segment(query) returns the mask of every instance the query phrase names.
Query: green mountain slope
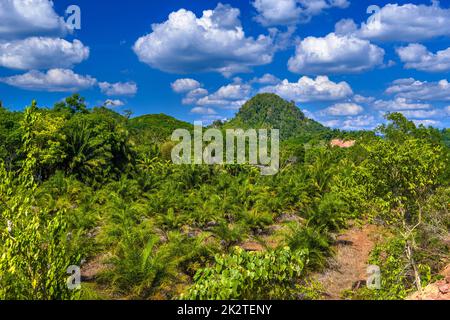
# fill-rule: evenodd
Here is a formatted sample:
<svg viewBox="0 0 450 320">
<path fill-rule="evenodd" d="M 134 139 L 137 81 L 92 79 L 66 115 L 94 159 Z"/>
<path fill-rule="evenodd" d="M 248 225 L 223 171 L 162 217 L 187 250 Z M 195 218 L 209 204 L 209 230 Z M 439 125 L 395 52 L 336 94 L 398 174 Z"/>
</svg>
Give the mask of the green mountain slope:
<svg viewBox="0 0 450 320">
<path fill-rule="evenodd" d="M 247 129 L 251 128 L 260 129 L 279 129 L 282 140 L 286 140 L 295 137 L 329 131 L 326 127 L 315 121 L 307 118 L 304 114 L 293 102 L 289 102 L 274 94 L 265 93 L 257 95 L 251 99 L 240 109 L 235 118 L 231 120 L 224 125 L 224 129 L 233 128 L 238 128 Z"/>
<path fill-rule="evenodd" d="M 130 119 L 128 126 L 133 135 L 141 139 L 146 139 L 146 141 L 154 143 L 163 142 L 169 139 L 175 129 L 183 129 L 192 130 L 193 126 L 186 122 L 179 120 L 167 115 L 163 114 L 153 114 L 151 115 L 146 115 Z"/>
</svg>

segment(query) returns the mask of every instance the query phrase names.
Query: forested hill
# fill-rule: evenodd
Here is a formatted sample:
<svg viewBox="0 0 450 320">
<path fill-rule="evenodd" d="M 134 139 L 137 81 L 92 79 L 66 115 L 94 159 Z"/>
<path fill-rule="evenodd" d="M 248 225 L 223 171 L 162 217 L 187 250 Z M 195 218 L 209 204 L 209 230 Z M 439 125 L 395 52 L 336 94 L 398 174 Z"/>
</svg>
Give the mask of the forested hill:
<svg viewBox="0 0 450 320">
<path fill-rule="evenodd" d="M 225 128 L 241 128 L 246 129 L 251 128 L 280 129 L 281 138 L 284 140 L 306 133 L 313 133 L 326 131 L 330 130 L 314 120 L 308 119 L 302 111 L 296 106 L 294 102 L 289 102 L 274 94 L 265 93 L 257 95 L 245 103 L 236 116 L 236 117 L 224 125 Z"/>
<path fill-rule="evenodd" d="M 128 127 L 133 134 L 141 136 L 144 139 L 150 140 L 150 142 L 163 142 L 169 138 L 174 130 L 179 129 L 193 130 L 193 125 L 164 114 L 153 114 L 151 115 L 145 115 L 138 117 L 133 118 L 128 121 Z"/>
<path fill-rule="evenodd" d="M 307 118 L 301 110 L 293 102 L 289 102 L 274 94 L 258 94 L 244 104 L 235 117 L 226 123 L 216 122 L 214 126 L 224 129 L 280 129 L 280 134 L 283 141 L 292 138 L 304 137 L 304 141 L 320 135 L 329 134 L 333 131 L 313 120 Z M 163 114 L 156 114 L 152 115 L 146 115 L 130 119 L 128 123 L 128 127 L 132 133 L 152 142 L 163 142 L 170 138 L 173 131 L 177 129 L 186 129 L 191 130 L 194 126 L 188 123 Z"/>
</svg>

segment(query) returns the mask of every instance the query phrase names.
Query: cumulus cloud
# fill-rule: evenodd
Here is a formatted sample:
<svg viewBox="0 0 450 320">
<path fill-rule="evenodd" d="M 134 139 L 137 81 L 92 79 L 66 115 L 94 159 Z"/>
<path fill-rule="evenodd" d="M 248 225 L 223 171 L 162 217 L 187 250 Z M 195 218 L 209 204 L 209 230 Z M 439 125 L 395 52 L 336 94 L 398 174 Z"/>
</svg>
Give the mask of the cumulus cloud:
<svg viewBox="0 0 450 320">
<path fill-rule="evenodd" d="M 436 109 L 432 109 L 434 110 L 409 110 L 401 111 L 402 114 L 406 117 L 410 119 L 425 119 L 437 117 L 442 116 L 442 114 Z"/>
<path fill-rule="evenodd" d="M 199 99 L 208 95 L 210 93 L 202 87 L 201 83 L 194 79 L 188 78 L 184 78 L 182 79 L 178 79 L 172 83 L 171 82 L 171 87 L 174 92 L 181 94 L 185 94 L 181 102 L 185 105 L 191 105 L 196 104 Z"/>
<path fill-rule="evenodd" d="M 346 30 L 359 37 L 367 39 L 382 41 L 390 41 L 411 42 L 420 41 L 437 37 L 450 35 L 450 9 L 441 8 L 438 1 L 433 1 L 433 4 L 427 6 L 422 4 L 418 5 L 409 3 L 404 5 L 394 4 L 388 4 L 381 8 L 379 12 L 374 14 L 367 22 L 362 23 L 359 29 L 355 31 L 350 22 L 338 24 L 341 32 L 345 30 L 344 26 L 350 27 Z"/>
<path fill-rule="evenodd" d="M 99 86 L 102 92 L 103 93 L 109 96 L 133 96 L 137 93 L 138 89 L 137 84 L 133 82 L 129 82 L 123 83 L 122 82 L 116 83 L 101 82 L 100 81 Z"/>
<path fill-rule="evenodd" d="M 335 33 L 338 35 L 349 35 L 353 34 L 357 31 L 358 27 L 354 21 L 355 20 L 349 19 L 343 19 L 336 23 L 335 28 Z"/>
<path fill-rule="evenodd" d="M 65 68 L 70 68 L 74 65 L 86 60 L 89 56 L 89 48 L 85 46 L 78 39 L 71 42 L 58 38 L 36 37 L 31 37 L 23 40 L 15 40 L 8 42 L 0 41 L 0 66 L 7 68 L 23 70 L 40 69 Z"/>
<path fill-rule="evenodd" d="M 369 104 L 374 102 L 375 100 L 375 98 L 373 97 L 368 97 L 357 94 L 353 96 L 352 100 L 357 103 L 364 104 Z"/>
<path fill-rule="evenodd" d="M 330 33 L 326 37 L 320 38 L 312 37 L 308 37 L 302 41 L 297 45 L 295 56 L 290 58 L 288 64 L 289 70 L 295 73 L 310 74 L 325 74 L 360 73 L 371 69 L 383 63 L 385 52 L 382 48 L 372 44 L 368 41 L 359 39 L 353 36 L 341 36 L 334 33 Z"/>
<path fill-rule="evenodd" d="M 183 97 L 182 103 L 186 105 L 194 104 L 201 98 L 208 95 L 209 93 L 206 89 L 202 88 L 198 88 L 188 92 L 184 98 Z"/>
<path fill-rule="evenodd" d="M 425 119 L 421 120 L 413 120 L 416 125 L 422 125 L 426 127 L 433 126 L 431 127 L 436 127 L 441 125 L 441 122 L 439 121 L 428 119 Z"/>
<path fill-rule="evenodd" d="M 324 126 L 334 128 L 339 128 L 337 127 L 341 126 L 341 121 L 337 119 L 334 119 L 330 120 L 320 121 Z"/>
<path fill-rule="evenodd" d="M 213 107 L 217 107 L 227 109 L 239 109 L 250 97 L 251 91 L 252 89 L 250 85 L 241 83 L 234 83 L 227 85 L 223 86 L 218 90 L 211 94 L 199 99 L 196 103 L 199 106 L 205 107 L 206 106 Z"/>
<path fill-rule="evenodd" d="M 348 0 L 254 0 L 252 4 L 258 13 L 256 20 L 264 26 L 285 25 L 293 25 L 299 23 L 304 23 L 310 21 L 311 18 L 320 14 L 324 10 L 335 7 L 340 8 L 346 8 L 350 4 Z"/>
<path fill-rule="evenodd" d="M 124 106 L 126 104 L 121 100 L 116 99 L 114 100 L 113 100 L 110 99 L 106 100 L 104 104 L 105 106 L 116 107 Z"/>
<path fill-rule="evenodd" d="M 444 110 L 445 113 L 450 116 L 450 106 L 447 106 Z"/>
<path fill-rule="evenodd" d="M 323 114 L 333 116 L 355 116 L 360 114 L 364 112 L 364 108 L 361 106 L 357 104 L 351 103 L 338 103 L 323 110 Z"/>
<path fill-rule="evenodd" d="M 184 93 L 197 89 L 201 87 L 201 84 L 197 81 L 193 79 L 187 78 L 183 78 L 185 79 L 178 79 L 174 82 L 171 85 L 173 91 L 177 93 Z"/>
<path fill-rule="evenodd" d="M 376 125 L 376 121 L 374 116 L 370 115 L 359 115 L 361 116 L 347 118 L 342 124 L 342 128 L 346 130 L 355 130 L 372 129 Z"/>
<path fill-rule="evenodd" d="M 414 69 L 422 71 L 431 72 L 442 72 L 450 70 L 450 47 L 445 50 L 439 51 L 435 54 L 431 52 L 424 46 L 420 44 L 415 43 L 407 46 L 399 48 L 396 50 L 402 62 L 405 63 L 405 69 Z"/>
<path fill-rule="evenodd" d="M 344 99 L 354 94 L 349 84 L 345 82 L 336 83 L 332 81 L 326 76 L 319 76 L 314 79 L 304 76 L 296 82 L 292 83 L 287 80 L 284 80 L 279 84 L 272 86 L 268 86 L 262 89 L 261 92 L 268 92 L 277 94 L 287 100 L 292 100 L 298 102 L 327 101 L 334 101 Z"/>
<path fill-rule="evenodd" d="M 33 70 L 21 75 L 17 75 L 9 77 L 0 78 L 0 82 L 2 82 L 12 86 L 27 90 L 57 92 L 73 92 L 91 88 L 96 85 L 97 81 L 89 75 L 85 76 L 74 73 L 72 70 L 64 69 L 52 69 L 44 73 L 39 71 Z"/>
<path fill-rule="evenodd" d="M 399 79 L 393 82 L 389 88 L 386 91 L 387 94 L 393 94 L 398 98 L 402 98 L 414 100 L 427 101 L 427 100 L 434 101 L 446 101 L 450 100 L 450 83 L 445 79 L 435 82 L 419 81 L 412 78 L 405 79 Z"/>
<path fill-rule="evenodd" d="M 420 103 L 414 102 L 408 99 L 400 97 L 398 97 L 393 100 L 378 100 L 373 103 L 374 107 L 377 109 L 385 111 L 395 111 L 408 110 L 427 109 L 431 108 L 431 105 L 426 103 Z"/>
<path fill-rule="evenodd" d="M 214 109 L 206 107 L 193 107 L 195 108 L 191 109 L 191 113 L 195 114 L 210 115 L 216 115 L 217 113 Z"/>
<path fill-rule="evenodd" d="M 193 12 L 183 9 L 170 14 L 168 20 L 160 24 L 153 24 L 151 33 L 138 39 L 133 48 L 140 61 L 165 72 L 174 73 L 218 72 L 228 76 L 235 73 L 249 71 L 253 66 L 264 65 L 272 62 L 275 49 L 273 45 L 273 39 L 269 36 L 260 35 L 256 38 L 246 36 L 239 19 L 240 10 L 219 3 L 215 9 L 204 11 L 201 18 L 197 18 Z"/>
<path fill-rule="evenodd" d="M 275 76 L 267 73 L 262 76 L 258 78 L 255 78 L 250 81 L 252 83 L 261 84 L 265 85 L 276 84 L 280 82 L 281 82 L 281 80 Z"/>
<path fill-rule="evenodd" d="M 45 35 L 62 35 L 66 33 L 68 29 L 62 17 L 58 16 L 54 10 L 53 5 L 53 1 L 47 0 L 2 0 L 0 3 L 0 38 L 5 39 L 13 39 L 24 38 L 28 36 Z"/>
<path fill-rule="evenodd" d="M 355 116 L 348 116 L 343 118 L 335 119 L 331 119 L 319 121 L 325 126 L 333 128 L 340 128 L 346 130 L 370 130 L 374 128 L 377 124 L 376 118 L 371 115 L 359 115 Z"/>
</svg>

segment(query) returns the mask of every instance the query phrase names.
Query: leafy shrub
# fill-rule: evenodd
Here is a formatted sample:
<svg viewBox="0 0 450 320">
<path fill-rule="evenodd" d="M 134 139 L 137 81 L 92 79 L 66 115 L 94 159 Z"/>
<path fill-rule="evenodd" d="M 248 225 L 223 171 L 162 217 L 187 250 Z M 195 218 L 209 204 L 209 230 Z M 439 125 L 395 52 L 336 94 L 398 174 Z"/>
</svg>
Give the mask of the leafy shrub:
<svg viewBox="0 0 450 320">
<path fill-rule="evenodd" d="M 77 296 L 77 291 L 69 291 L 66 284 L 68 266 L 79 264 L 80 258 L 76 252 L 76 248 L 71 248 L 70 237 L 65 210 L 58 210 L 54 212 L 44 207 L 38 208 L 34 197 L 36 186 L 29 171 L 25 168 L 24 172 L 17 177 L 10 173 L 6 172 L 4 166 L 0 162 L 0 248 L 2 253 L 0 257 L 0 299 L 41 300 L 70 299 Z"/>
<path fill-rule="evenodd" d="M 402 300 L 415 290 L 413 286 L 413 276 L 410 264 L 405 255 L 406 241 L 401 238 L 393 238 L 383 244 L 379 245 L 373 250 L 369 263 L 380 267 L 381 271 L 381 290 L 375 290 L 364 288 L 352 294 L 354 299 L 381 300 Z M 422 271 L 426 272 L 427 268 L 421 267 Z M 425 272 L 423 277 L 426 277 Z"/>
<path fill-rule="evenodd" d="M 186 297 L 193 300 L 200 299 L 214 300 L 219 299 L 227 300 L 230 299 L 242 299 L 246 300 L 261 299 L 291 299 L 296 297 L 297 283 L 307 263 L 308 251 L 292 251 L 287 247 L 275 251 L 258 253 L 252 252 L 249 253 L 237 247 L 230 255 L 217 255 L 215 258 L 215 265 L 211 267 L 199 270 L 194 278 L 195 283 L 190 289 Z"/>
</svg>

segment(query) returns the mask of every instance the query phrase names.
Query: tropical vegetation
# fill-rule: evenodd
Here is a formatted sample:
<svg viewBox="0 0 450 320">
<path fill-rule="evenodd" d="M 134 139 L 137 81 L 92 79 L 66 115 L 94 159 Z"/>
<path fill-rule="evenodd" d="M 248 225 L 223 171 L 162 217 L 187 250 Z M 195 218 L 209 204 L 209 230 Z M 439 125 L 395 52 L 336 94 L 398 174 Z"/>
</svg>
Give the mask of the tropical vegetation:
<svg viewBox="0 0 450 320">
<path fill-rule="evenodd" d="M 89 109 L 80 95 L 74 95 L 48 109 L 34 102 L 22 112 L 14 112 L 0 106 L 0 299 L 319 299 L 321 290 L 311 275 L 330 266 L 337 234 L 351 223 L 376 224 L 385 230 L 387 237 L 373 250 L 369 263 L 380 266 L 383 273 L 381 290 L 360 289 L 346 294 L 349 299 L 401 299 L 438 278 L 439 271 L 449 262 L 450 198 L 450 158 L 449 131 L 417 126 L 399 113 L 387 114 L 386 124 L 373 131 L 347 132 L 329 129 L 306 117 L 296 105 L 269 93 L 252 98 L 231 121 L 213 123 L 216 128 L 281 128 L 282 145 L 281 170 L 276 176 L 261 176 L 258 168 L 250 165 L 176 165 L 171 162 L 171 132 L 180 128 L 191 130 L 193 126 L 165 115 L 149 115 L 138 117 L 118 113 L 102 106 Z M 67 284 L 69 266 L 81 266 L 81 290 L 70 290 Z M 336 148 L 329 145 L 332 138 L 356 140 L 352 148 Z"/>
</svg>

